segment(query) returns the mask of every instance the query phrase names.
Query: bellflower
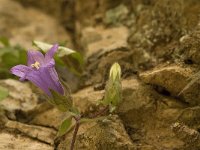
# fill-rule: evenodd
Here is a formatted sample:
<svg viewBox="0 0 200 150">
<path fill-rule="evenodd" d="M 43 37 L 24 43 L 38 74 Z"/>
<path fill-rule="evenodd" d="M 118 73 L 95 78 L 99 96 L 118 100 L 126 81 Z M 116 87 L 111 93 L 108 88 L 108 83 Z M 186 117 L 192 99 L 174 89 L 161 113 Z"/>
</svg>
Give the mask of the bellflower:
<svg viewBox="0 0 200 150">
<path fill-rule="evenodd" d="M 33 50 L 28 51 L 27 56 L 28 54 L 28 59 L 27 66 L 25 65 L 18 65 L 11 68 L 11 73 L 19 77 L 21 81 L 28 80 L 43 90 L 48 96 L 52 96 L 50 90 L 50 89 L 55 91 L 59 93 L 60 94 L 64 95 L 64 90 L 59 80 L 57 73 L 55 69 L 55 62 L 53 58 L 54 55 L 58 48 L 58 44 L 55 44 L 45 55 L 45 57 L 41 52 L 37 51 L 31 51 Z"/>
</svg>

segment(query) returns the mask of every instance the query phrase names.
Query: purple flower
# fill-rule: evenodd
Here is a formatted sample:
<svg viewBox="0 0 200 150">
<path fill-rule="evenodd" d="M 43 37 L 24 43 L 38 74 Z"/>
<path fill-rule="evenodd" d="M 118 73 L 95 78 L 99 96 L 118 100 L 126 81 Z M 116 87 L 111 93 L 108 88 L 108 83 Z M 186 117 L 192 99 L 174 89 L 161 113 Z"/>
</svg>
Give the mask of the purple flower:
<svg viewBox="0 0 200 150">
<path fill-rule="evenodd" d="M 41 52 L 37 51 L 28 51 L 28 59 L 27 66 L 23 65 L 18 65 L 11 68 L 11 73 L 19 77 L 21 81 L 28 80 L 30 81 L 40 88 L 49 96 L 51 96 L 51 93 L 49 89 L 51 89 L 63 95 L 64 95 L 64 91 L 62 86 L 59 80 L 57 73 L 55 69 L 55 62 L 53 58 L 54 55 L 58 48 L 58 44 L 55 44 L 45 55 L 45 57 Z"/>
</svg>

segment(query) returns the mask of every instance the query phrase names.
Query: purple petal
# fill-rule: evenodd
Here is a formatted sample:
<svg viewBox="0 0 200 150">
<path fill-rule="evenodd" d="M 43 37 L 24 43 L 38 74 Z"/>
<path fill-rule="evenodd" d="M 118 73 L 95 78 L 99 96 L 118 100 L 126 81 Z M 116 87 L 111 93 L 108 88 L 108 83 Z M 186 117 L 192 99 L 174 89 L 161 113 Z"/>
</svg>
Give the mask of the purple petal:
<svg viewBox="0 0 200 150">
<path fill-rule="evenodd" d="M 45 77 L 43 76 L 45 75 L 40 72 L 42 71 L 34 70 L 33 71 L 26 75 L 26 79 L 30 81 L 37 86 L 43 90 L 47 95 L 51 96 L 51 94 L 48 87 L 48 81 L 46 80 L 49 80 Z"/>
<path fill-rule="evenodd" d="M 44 56 L 41 52 L 37 51 L 30 50 L 30 52 L 29 50 L 27 54 L 28 56 L 28 66 L 32 66 L 30 65 L 36 63 L 34 62 L 39 62 L 42 66 L 44 63 Z"/>
<path fill-rule="evenodd" d="M 57 72 L 56 72 L 55 68 L 51 67 L 53 68 L 49 68 L 49 73 L 53 81 L 54 85 L 53 91 L 54 90 L 63 95 L 64 95 L 64 90 L 61 83 L 60 83 Z"/>
<path fill-rule="evenodd" d="M 12 67 L 10 71 L 11 71 L 11 73 L 21 78 L 20 79 L 20 80 L 24 80 L 26 75 L 28 75 L 26 74 L 30 72 L 33 70 L 29 67 L 24 65 L 19 65 Z"/>
<path fill-rule="evenodd" d="M 48 88 L 53 90 L 63 95 L 64 93 L 63 87 L 62 86 L 60 82 L 57 74 L 55 68 L 51 67 L 53 68 L 42 68 L 40 69 L 41 73 L 42 74 L 43 74 L 45 78 L 43 80 L 48 84 Z"/>
<path fill-rule="evenodd" d="M 55 60 L 53 59 L 51 60 L 47 63 L 46 62 L 45 67 L 51 68 L 55 66 Z"/>
<path fill-rule="evenodd" d="M 51 89 L 63 95 L 64 93 L 63 87 L 62 86 L 60 82 L 59 83 L 59 79 L 56 72 L 54 68 L 41 67 L 39 70 L 34 70 L 26 75 L 26 79 L 30 80 L 32 82 L 37 86 L 43 90 L 47 95 L 51 96 L 51 92 L 48 90 Z"/>
<path fill-rule="evenodd" d="M 53 58 L 56 51 L 57 51 L 59 46 L 57 45 L 59 44 L 54 44 L 50 50 L 46 53 L 45 58 L 45 63 L 46 63 L 50 62 Z"/>
</svg>

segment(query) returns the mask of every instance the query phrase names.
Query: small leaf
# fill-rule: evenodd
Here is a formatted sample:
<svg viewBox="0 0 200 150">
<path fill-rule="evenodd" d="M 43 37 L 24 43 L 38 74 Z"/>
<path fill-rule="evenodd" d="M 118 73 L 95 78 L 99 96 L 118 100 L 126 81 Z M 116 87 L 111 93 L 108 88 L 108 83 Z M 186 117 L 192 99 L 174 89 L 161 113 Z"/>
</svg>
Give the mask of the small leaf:
<svg viewBox="0 0 200 150">
<path fill-rule="evenodd" d="M 80 114 L 79 110 L 75 107 L 72 107 L 68 110 L 70 111 L 72 115 L 80 115 Z"/>
<path fill-rule="evenodd" d="M 61 136 L 65 134 L 66 132 L 67 134 L 67 132 L 70 127 L 72 123 L 72 117 L 65 119 L 61 124 L 58 131 L 58 135 L 56 136 Z"/>
<path fill-rule="evenodd" d="M 4 44 L 3 45 L 8 47 L 9 46 L 10 46 L 9 40 L 5 37 L 0 37 L 0 43 Z"/>
<path fill-rule="evenodd" d="M 77 53 L 77 52 L 73 50 L 66 47 L 60 46 L 59 45 L 58 51 L 58 55 L 59 57 L 63 57 L 67 55 L 74 54 L 72 53 Z M 53 45 L 38 41 L 33 41 L 33 45 L 37 46 L 39 48 L 46 53 Z"/>
<path fill-rule="evenodd" d="M 1 86 L 0 87 L 0 101 L 4 99 L 8 96 L 9 92 L 7 89 Z"/>
<path fill-rule="evenodd" d="M 2 61 L 4 65 L 4 67 L 10 68 L 11 67 L 14 65 L 16 65 L 18 62 L 18 58 L 17 53 L 9 52 L 6 53 L 1 56 Z"/>
<path fill-rule="evenodd" d="M 52 96 L 52 98 L 49 98 L 49 102 L 54 105 L 61 111 L 65 112 L 70 110 L 71 109 L 73 104 L 72 101 L 71 97 L 68 95 L 64 96 L 60 94 L 55 91 L 50 89 Z"/>
<path fill-rule="evenodd" d="M 69 70 L 77 75 L 80 75 L 81 71 L 82 73 L 83 63 L 83 59 L 82 55 L 74 50 L 68 48 L 63 46 L 59 46 L 58 49 L 57 56 L 63 59 L 59 60 L 59 63 L 62 64 L 61 62 L 62 62 L 67 66 Z M 33 41 L 33 45 L 34 45 L 40 49 L 44 52 L 47 52 L 53 45 L 38 41 Z"/>
</svg>

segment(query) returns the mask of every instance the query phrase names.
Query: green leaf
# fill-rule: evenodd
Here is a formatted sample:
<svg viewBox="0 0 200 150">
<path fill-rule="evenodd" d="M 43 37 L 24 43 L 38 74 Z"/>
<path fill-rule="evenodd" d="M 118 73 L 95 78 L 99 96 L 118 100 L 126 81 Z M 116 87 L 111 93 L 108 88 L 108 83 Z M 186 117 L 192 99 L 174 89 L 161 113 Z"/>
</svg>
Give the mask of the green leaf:
<svg viewBox="0 0 200 150">
<path fill-rule="evenodd" d="M 65 119 L 61 124 L 59 128 L 57 136 L 63 136 L 66 132 L 67 134 L 67 132 L 69 129 L 72 123 L 72 117 Z"/>
<path fill-rule="evenodd" d="M 0 101 L 4 99 L 8 96 L 9 92 L 7 89 L 1 86 L 0 87 Z"/>
<path fill-rule="evenodd" d="M 83 63 L 83 59 L 82 55 L 74 50 L 68 48 L 63 46 L 59 46 L 58 49 L 57 56 L 63 59 L 58 63 L 62 64 L 61 61 L 69 68 L 71 72 L 75 73 L 76 75 L 80 75 L 81 71 L 82 73 Z M 53 45 L 38 41 L 33 41 L 33 45 L 34 45 L 40 49 L 44 52 L 46 53 Z"/>
<path fill-rule="evenodd" d="M 16 65 L 21 64 L 26 64 L 26 59 L 27 55 L 25 50 L 21 47 L 17 45 L 15 46 L 11 46 L 7 38 L 1 37 L 0 38 L 0 46 L 1 44 L 0 51 L 0 79 L 13 78 L 15 78 L 15 76 L 10 74 L 10 68 Z"/>
<path fill-rule="evenodd" d="M 49 102 L 54 105 L 61 111 L 65 112 L 70 110 L 72 108 L 73 102 L 72 104 L 72 100 L 70 96 L 71 95 L 68 95 L 64 96 L 60 94 L 55 91 L 50 89 L 52 96 L 52 98 L 49 98 Z"/>
<path fill-rule="evenodd" d="M 4 37 L 0 37 L 0 43 L 1 43 L 5 46 L 10 46 L 10 44 L 8 38 Z"/>
<path fill-rule="evenodd" d="M 82 71 L 83 71 L 83 66 L 84 62 L 82 57 L 80 53 L 76 52 L 77 53 L 73 53 L 67 56 L 68 57 L 63 57 L 63 60 L 64 64 L 68 67 L 66 68 L 70 68 L 68 69 L 75 74 L 80 76 Z"/>
<path fill-rule="evenodd" d="M 27 51 L 23 50 L 19 50 L 18 53 L 19 54 L 18 59 L 18 64 L 26 64 L 27 62 Z"/>
<path fill-rule="evenodd" d="M 73 53 L 76 53 L 76 51 L 70 49 L 62 46 L 59 46 L 58 51 L 58 56 L 61 57 L 66 56 L 64 55 L 69 55 Z M 33 45 L 34 45 L 41 49 L 42 51 L 47 52 L 53 45 L 38 41 L 33 41 Z"/>
<path fill-rule="evenodd" d="M 2 63 L 3 61 L 4 67 L 5 67 L 9 68 L 17 64 L 18 62 L 18 58 L 17 53 L 8 52 L 4 54 L 1 56 Z"/>
<path fill-rule="evenodd" d="M 68 110 L 70 111 L 72 115 L 80 115 L 80 113 L 78 109 L 79 108 L 73 107 L 72 107 Z"/>
</svg>

